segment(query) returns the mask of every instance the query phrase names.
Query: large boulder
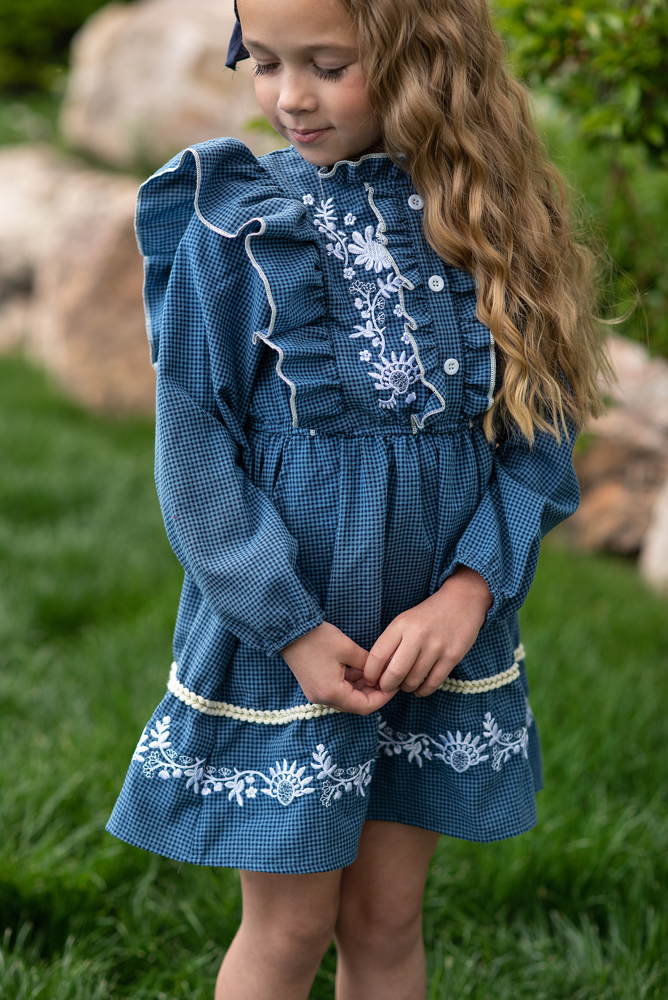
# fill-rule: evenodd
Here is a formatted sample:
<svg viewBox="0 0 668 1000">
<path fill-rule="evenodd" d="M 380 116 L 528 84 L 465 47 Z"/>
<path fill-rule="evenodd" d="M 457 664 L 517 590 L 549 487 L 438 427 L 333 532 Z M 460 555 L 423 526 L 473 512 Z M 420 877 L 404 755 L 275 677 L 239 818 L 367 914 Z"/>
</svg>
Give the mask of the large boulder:
<svg viewBox="0 0 668 1000">
<path fill-rule="evenodd" d="M 153 409 L 154 381 L 145 334 L 141 293 L 142 264 L 133 233 L 133 218 L 138 180 L 90 169 L 44 146 L 25 146 L 0 150 L 0 350 L 21 346 L 48 369 L 74 397 L 87 406 L 108 412 L 149 412 Z"/>
<path fill-rule="evenodd" d="M 114 413 L 149 412 L 153 410 L 155 387 L 145 330 L 142 301 L 143 269 L 135 238 L 133 223 L 137 181 L 87 170 L 68 186 L 59 204 L 59 229 L 48 256 L 41 264 L 36 274 L 33 321 L 27 338 L 30 353 L 41 361 L 76 400 L 93 409 Z"/>
<path fill-rule="evenodd" d="M 606 389 L 611 402 L 604 416 L 591 423 L 576 453 L 575 463 L 582 490 L 582 501 L 568 528 L 575 543 L 586 550 L 605 550 L 634 556 L 644 549 L 659 497 L 668 477 L 668 363 L 662 359 L 651 359 L 641 344 L 614 335 L 607 343 L 614 379 Z"/>
<path fill-rule="evenodd" d="M 129 4 L 109 4 L 89 19 L 75 38 L 71 55 L 71 71 L 61 119 L 62 132 L 73 146 L 113 166 L 127 168 L 139 164 L 155 168 L 187 145 L 220 136 L 241 138 L 258 156 L 285 144 L 271 129 L 257 131 L 249 128 L 254 119 L 262 119 L 248 62 L 240 63 L 236 73 L 225 69 L 225 56 L 234 21 L 233 0 L 140 0 Z"/>
</svg>

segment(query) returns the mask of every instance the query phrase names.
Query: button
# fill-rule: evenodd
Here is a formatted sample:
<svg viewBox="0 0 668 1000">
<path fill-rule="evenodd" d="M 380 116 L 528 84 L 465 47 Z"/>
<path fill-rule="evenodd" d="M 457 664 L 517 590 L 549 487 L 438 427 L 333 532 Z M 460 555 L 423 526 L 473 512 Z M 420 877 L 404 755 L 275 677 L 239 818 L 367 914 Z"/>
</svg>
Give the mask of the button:
<svg viewBox="0 0 668 1000">
<path fill-rule="evenodd" d="M 453 358 L 449 358 L 444 364 L 444 368 L 445 372 L 449 375 L 454 375 L 458 372 L 459 368 L 459 362 Z"/>
<path fill-rule="evenodd" d="M 418 211 L 422 209 L 424 204 L 423 200 L 420 196 L 416 194 L 412 194 L 408 199 L 408 204 L 411 209 L 415 211 Z"/>
<path fill-rule="evenodd" d="M 310 429 L 310 434 L 313 438 L 316 434 L 316 430 L 314 429 Z"/>
<path fill-rule="evenodd" d="M 438 275 L 432 275 L 428 281 L 428 285 L 430 289 L 434 292 L 438 292 L 442 291 L 445 285 L 444 279 Z"/>
</svg>

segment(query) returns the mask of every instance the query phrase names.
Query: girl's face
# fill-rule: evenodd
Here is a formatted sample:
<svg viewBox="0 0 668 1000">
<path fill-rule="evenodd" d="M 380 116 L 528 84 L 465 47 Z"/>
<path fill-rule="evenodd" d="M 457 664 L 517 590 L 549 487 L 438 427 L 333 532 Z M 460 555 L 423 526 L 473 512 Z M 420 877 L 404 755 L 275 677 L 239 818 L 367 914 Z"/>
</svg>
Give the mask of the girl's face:
<svg viewBox="0 0 668 1000">
<path fill-rule="evenodd" d="M 367 100 L 365 78 L 360 64 L 356 29 L 344 7 L 336 0 L 237 0 L 243 31 L 243 40 L 253 59 L 256 92 L 261 108 L 275 130 L 289 141 L 308 162 L 318 166 L 330 165 L 341 159 L 354 159 L 378 146 L 380 138 L 380 125 Z"/>
</svg>

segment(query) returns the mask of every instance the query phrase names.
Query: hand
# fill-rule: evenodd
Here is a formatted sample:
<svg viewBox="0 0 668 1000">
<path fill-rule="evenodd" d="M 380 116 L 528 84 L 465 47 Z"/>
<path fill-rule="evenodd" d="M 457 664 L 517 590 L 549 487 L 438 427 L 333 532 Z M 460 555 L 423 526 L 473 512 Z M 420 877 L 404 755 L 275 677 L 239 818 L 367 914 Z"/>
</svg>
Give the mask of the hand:
<svg viewBox="0 0 668 1000">
<path fill-rule="evenodd" d="M 355 714 L 368 715 L 381 708 L 390 700 L 395 692 L 387 693 L 367 683 L 364 677 L 364 668 L 368 653 L 332 624 L 324 622 L 281 650 L 281 655 L 292 671 L 309 702 L 335 708 L 341 711 Z"/>
<path fill-rule="evenodd" d="M 436 690 L 473 645 L 493 600 L 487 585 L 480 575 L 467 567 L 460 566 L 434 595 L 396 617 L 380 636 L 368 654 L 364 671 L 364 680 L 372 688 L 378 685 L 382 691 L 394 693 L 398 688 L 406 692 L 413 692 L 419 696 L 428 696 Z"/>
</svg>

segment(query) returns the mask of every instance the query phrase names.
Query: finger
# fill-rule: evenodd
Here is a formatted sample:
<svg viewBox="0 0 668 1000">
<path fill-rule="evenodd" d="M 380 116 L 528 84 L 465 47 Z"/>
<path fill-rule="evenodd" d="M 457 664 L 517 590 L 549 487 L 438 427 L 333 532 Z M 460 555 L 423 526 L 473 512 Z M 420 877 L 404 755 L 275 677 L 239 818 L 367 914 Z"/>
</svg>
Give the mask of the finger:
<svg viewBox="0 0 668 1000">
<path fill-rule="evenodd" d="M 344 677 L 347 682 L 354 684 L 364 678 L 364 674 L 363 670 L 361 670 L 347 666 L 346 666 L 344 670 Z"/>
<path fill-rule="evenodd" d="M 331 685 L 323 695 L 320 702 L 344 712 L 366 715 L 383 707 L 392 698 L 392 693 L 386 693 L 365 684 L 362 678 L 354 687 L 342 678 L 339 682 Z"/>
<path fill-rule="evenodd" d="M 428 675 L 423 682 L 414 692 L 417 697 L 428 697 L 441 687 L 440 686 L 457 664 L 448 659 L 441 659 L 434 664 Z"/>
<path fill-rule="evenodd" d="M 351 640 L 346 637 L 347 642 L 343 643 L 340 649 L 337 646 L 337 652 L 341 660 L 345 666 L 363 672 L 367 661 L 368 655 L 367 651 Z"/>
<path fill-rule="evenodd" d="M 341 692 L 338 698 L 338 707 L 345 712 L 362 715 L 368 715 L 382 708 L 391 700 L 395 692 L 383 692 L 375 688 L 367 688 L 361 691 L 351 687 L 346 693 Z"/>
<path fill-rule="evenodd" d="M 412 669 L 420 652 L 420 648 L 404 638 L 378 681 L 378 685 L 382 691 L 396 691 Z"/>
<path fill-rule="evenodd" d="M 372 686 L 377 683 L 387 664 L 401 642 L 401 631 L 392 622 L 376 641 L 368 653 L 364 670 L 365 677 Z"/>
<path fill-rule="evenodd" d="M 415 692 L 421 685 L 426 680 L 438 659 L 433 653 L 429 654 L 423 650 L 418 656 L 412 667 L 406 675 L 400 685 L 401 690 L 408 693 Z"/>
</svg>

